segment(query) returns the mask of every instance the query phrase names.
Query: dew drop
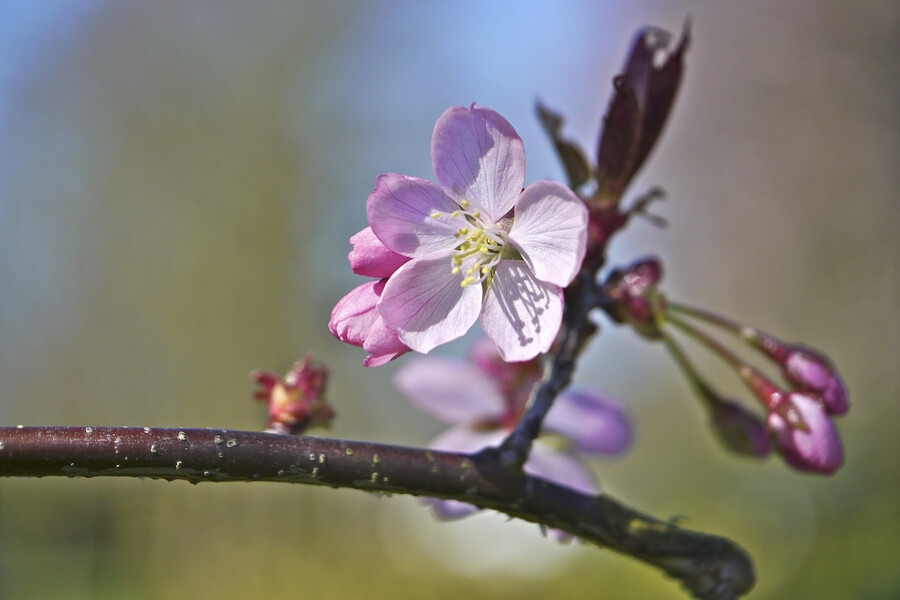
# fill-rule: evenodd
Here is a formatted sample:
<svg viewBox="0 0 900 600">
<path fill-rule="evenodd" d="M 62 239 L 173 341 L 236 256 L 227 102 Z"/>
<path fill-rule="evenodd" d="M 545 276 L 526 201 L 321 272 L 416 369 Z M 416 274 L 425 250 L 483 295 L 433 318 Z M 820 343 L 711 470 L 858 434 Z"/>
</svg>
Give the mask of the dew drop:
<svg viewBox="0 0 900 600">
<path fill-rule="evenodd" d="M 151 428 L 149 427 L 144 427 L 143 430 L 145 433 L 149 433 L 151 432 Z"/>
<path fill-rule="evenodd" d="M 150 448 L 150 452 L 153 453 L 157 453 L 158 451 L 156 444 L 152 444 Z"/>
<path fill-rule="evenodd" d="M 85 432 L 86 434 L 90 434 L 93 432 L 93 428 L 91 427 L 85 427 Z"/>
<path fill-rule="evenodd" d="M 179 431 L 177 435 L 177 439 L 180 441 L 187 441 L 187 436 L 185 432 L 183 431 Z"/>
<path fill-rule="evenodd" d="M 318 458 L 318 462 L 321 464 L 324 464 L 326 460 L 326 458 L 325 454 L 319 454 Z"/>
<path fill-rule="evenodd" d="M 181 460 L 177 460 L 175 464 L 175 469 L 177 470 L 181 469 L 183 463 Z"/>
<path fill-rule="evenodd" d="M 2 441 L 0 441 L 0 450 L 3 450 L 5 447 L 5 443 Z"/>
<path fill-rule="evenodd" d="M 352 449 L 350 448 L 346 448 L 345 451 L 346 455 L 349 456 L 353 456 L 354 453 Z"/>
<path fill-rule="evenodd" d="M 226 447 L 231 448 L 235 447 L 239 444 L 238 443 L 236 439 L 228 439 L 226 443 Z"/>
</svg>

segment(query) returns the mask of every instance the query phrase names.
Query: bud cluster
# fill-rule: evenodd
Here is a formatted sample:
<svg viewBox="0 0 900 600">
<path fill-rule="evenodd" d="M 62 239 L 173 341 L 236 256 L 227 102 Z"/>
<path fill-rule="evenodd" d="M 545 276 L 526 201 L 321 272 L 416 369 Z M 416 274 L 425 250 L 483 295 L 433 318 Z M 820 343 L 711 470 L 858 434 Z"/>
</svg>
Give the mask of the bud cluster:
<svg viewBox="0 0 900 600">
<path fill-rule="evenodd" d="M 624 269 L 613 271 L 603 284 L 609 302 L 604 308 L 615 322 L 629 324 L 644 337 L 663 340 L 709 412 L 714 431 L 727 448 L 740 454 L 766 457 L 771 451 L 770 437 L 790 466 L 801 471 L 832 473 L 843 464 L 843 450 L 832 417 L 845 414 L 849 407 L 846 387 L 829 359 L 819 352 L 801 344 L 789 344 L 776 337 L 710 312 L 667 301 L 658 287 L 662 274 L 661 265 L 655 258 L 641 260 Z M 670 333 L 667 326 L 674 327 L 709 349 L 734 369 L 764 409 L 766 417 L 760 418 L 735 401 L 723 397 L 700 375 Z M 691 320 L 700 321 L 732 334 L 747 343 L 775 365 L 781 372 L 785 384 L 779 386 L 708 333 L 698 328 Z"/>
</svg>

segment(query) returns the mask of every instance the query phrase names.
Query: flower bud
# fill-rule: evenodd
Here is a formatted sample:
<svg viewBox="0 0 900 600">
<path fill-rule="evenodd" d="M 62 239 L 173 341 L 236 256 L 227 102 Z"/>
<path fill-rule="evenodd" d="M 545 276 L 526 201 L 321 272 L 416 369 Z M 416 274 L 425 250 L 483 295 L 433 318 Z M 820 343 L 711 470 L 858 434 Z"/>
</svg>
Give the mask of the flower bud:
<svg viewBox="0 0 900 600">
<path fill-rule="evenodd" d="M 739 404 L 730 400 L 717 398 L 710 406 L 713 430 L 725 447 L 738 454 L 759 457 L 770 455 L 772 449 L 768 434 L 762 421 Z"/>
<path fill-rule="evenodd" d="M 606 292 L 615 303 L 610 315 L 619 322 L 629 323 L 642 335 L 651 339 L 657 339 L 660 335 L 656 322 L 656 311 L 664 306 L 664 298 L 655 287 L 662 278 L 662 266 L 656 258 L 648 258 L 635 263 L 623 271 L 614 271 L 607 280 Z"/>
<path fill-rule="evenodd" d="M 814 397 L 799 393 L 790 393 L 786 399 L 799 413 L 806 428 L 801 428 L 791 424 L 777 411 L 769 412 L 767 425 L 779 447 L 783 456 L 788 464 L 797 470 L 829 474 L 835 472 L 843 463 L 843 452 L 838 433 L 820 401 Z"/>
<path fill-rule="evenodd" d="M 741 335 L 781 367 L 785 377 L 798 391 L 817 396 L 822 400 L 825 410 L 831 414 L 845 414 L 849 408 L 848 396 L 845 385 L 828 358 L 822 354 L 802 344 L 788 344 L 771 335 L 752 328 L 741 328 Z"/>
<path fill-rule="evenodd" d="M 848 396 L 843 382 L 826 357 L 812 350 L 801 345 L 795 345 L 790 348 L 788 355 L 783 364 L 785 375 L 798 391 L 818 396 L 821 400 L 826 411 L 831 414 L 841 415 L 846 413 L 849 408 Z"/>
<path fill-rule="evenodd" d="M 295 363 L 283 380 L 270 372 L 258 371 L 251 372 L 251 377 L 261 387 L 254 394 L 254 398 L 267 403 L 269 412 L 268 431 L 272 432 L 298 435 L 303 433 L 307 428 L 319 425 L 326 425 L 335 414 L 332 408 L 325 403 L 324 396 L 328 372 L 326 367 L 307 357 Z"/>
</svg>

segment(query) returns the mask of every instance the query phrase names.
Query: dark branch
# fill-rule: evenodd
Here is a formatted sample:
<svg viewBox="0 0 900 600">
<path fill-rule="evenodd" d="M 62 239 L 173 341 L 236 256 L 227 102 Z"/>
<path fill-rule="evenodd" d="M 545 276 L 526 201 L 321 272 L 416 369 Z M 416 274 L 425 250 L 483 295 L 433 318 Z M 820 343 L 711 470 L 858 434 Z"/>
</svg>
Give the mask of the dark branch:
<svg viewBox="0 0 900 600">
<path fill-rule="evenodd" d="M 679 581 L 697 598 L 720 599 L 736 598 L 750 589 L 754 582 L 753 566 L 743 549 L 727 539 L 690 531 L 639 513 L 604 495 L 588 496 L 520 472 L 513 472 L 489 456 L 473 456 L 404 447 L 303 436 L 293 436 L 229 430 L 104 427 L 0 427 L 0 476 L 137 477 L 193 482 L 258 481 L 312 484 L 458 500 L 570 533 L 588 541 L 657 566 Z"/>
<path fill-rule="evenodd" d="M 491 448 L 482 451 L 486 455 L 498 455 L 503 464 L 517 471 L 526 463 L 533 442 L 540 433 L 543 422 L 557 395 L 570 385 L 578 356 L 589 338 L 597 329 L 588 319 L 588 313 L 597 306 L 598 288 L 594 280 L 593 269 L 585 268 L 567 289 L 563 321 L 557 341 L 544 376 L 532 393 L 528 408 L 516 427 L 497 449 Z"/>
</svg>

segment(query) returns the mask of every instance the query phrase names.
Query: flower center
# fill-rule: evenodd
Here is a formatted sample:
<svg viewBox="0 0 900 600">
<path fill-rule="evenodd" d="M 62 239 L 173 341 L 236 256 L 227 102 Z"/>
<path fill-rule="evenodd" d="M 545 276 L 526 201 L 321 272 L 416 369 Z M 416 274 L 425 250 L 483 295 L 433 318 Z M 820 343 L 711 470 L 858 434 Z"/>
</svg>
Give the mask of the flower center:
<svg viewBox="0 0 900 600">
<path fill-rule="evenodd" d="M 451 274 L 463 276 L 459 284 L 463 287 L 487 281 L 489 283 L 494 269 L 501 259 L 501 255 L 506 245 L 506 230 L 499 225 L 485 221 L 479 211 L 470 211 L 468 201 L 460 200 L 460 209 L 449 214 L 455 218 L 462 215 L 470 225 L 458 229 L 454 235 L 459 241 L 453 252 L 451 260 Z M 432 217 L 437 217 L 440 213 L 435 213 Z"/>
</svg>

